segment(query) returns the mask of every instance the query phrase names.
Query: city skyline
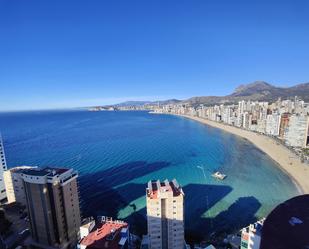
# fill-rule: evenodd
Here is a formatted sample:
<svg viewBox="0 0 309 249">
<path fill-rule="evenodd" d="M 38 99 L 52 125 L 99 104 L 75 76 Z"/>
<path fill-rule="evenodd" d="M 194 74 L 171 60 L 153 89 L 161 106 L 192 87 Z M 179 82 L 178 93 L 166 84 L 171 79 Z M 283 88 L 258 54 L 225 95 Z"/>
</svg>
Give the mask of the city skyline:
<svg viewBox="0 0 309 249">
<path fill-rule="evenodd" d="M 308 1 L 284 1 L 279 4 L 275 1 L 243 2 L 245 1 L 228 2 L 198 1 L 193 3 L 177 2 L 167 2 L 146 3 L 141 1 L 112 3 L 96 2 L 86 4 L 79 2 L 47 2 L 43 4 L 36 1 L 14 3 L 10 1 L 1 1 L 0 6 L 0 28 L 3 38 L 0 42 L 0 82 L 2 96 L 0 102 L 0 111 L 9 110 L 50 109 L 109 104 L 130 100 L 160 100 L 172 98 L 184 99 L 192 96 L 207 95 L 226 95 L 239 85 L 257 80 L 264 80 L 278 86 L 290 86 L 294 84 L 308 82 L 307 70 L 308 66 L 309 19 L 307 15 L 309 5 Z"/>
</svg>

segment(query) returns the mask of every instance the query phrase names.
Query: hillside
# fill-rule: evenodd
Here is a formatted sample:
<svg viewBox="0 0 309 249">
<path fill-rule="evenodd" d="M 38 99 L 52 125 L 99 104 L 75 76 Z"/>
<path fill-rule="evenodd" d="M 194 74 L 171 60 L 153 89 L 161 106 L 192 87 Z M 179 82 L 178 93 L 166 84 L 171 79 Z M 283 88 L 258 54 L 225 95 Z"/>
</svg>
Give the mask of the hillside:
<svg viewBox="0 0 309 249">
<path fill-rule="evenodd" d="M 241 85 L 235 89 L 233 93 L 225 96 L 203 96 L 193 97 L 186 100 L 182 100 L 172 99 L 164 101 L 129 101 L 118 104 L 113 106 L 119 107 L 138 106 L 143 106 L 147 105 L 149 106 L 157 104 L 163 105 L 180 103 L 187 104 L 195 106 L 201 104 L 207 105 L 222 104 L 228 104 L 237 103 L 242 100 L 262 101 L 266 101 L 270 102 L 275 101 L 280 97 L 283 99 L 293 98 L 297 96 L 302 99 L 306 102 L 309 102 L 309 83 L 300 84 L 290 87 L 277 87 L 263 81 L 256 81 L 249 84 Z"/>
<path fill-rule="evenodd" d="M 236 103 L 241 100 L 266 101 L 275 101 L 280 97 L 283 99 L 292 98 L 297 96 L 304 100 L 304 101 L 309 102 L 309 83 L 299 84 L 295 86 L 286 88 L 274 86 L 266 82 L 260 81 L 255 82 L 237 87 L 233 93 L 229 95 L 225 96 L 209 96 L 193 97 L 187 100 L 184 100 L 183 103 L 194 105 L 203 104 L 209 105 L 213 104 L 230 103 Z"/>
</svg>

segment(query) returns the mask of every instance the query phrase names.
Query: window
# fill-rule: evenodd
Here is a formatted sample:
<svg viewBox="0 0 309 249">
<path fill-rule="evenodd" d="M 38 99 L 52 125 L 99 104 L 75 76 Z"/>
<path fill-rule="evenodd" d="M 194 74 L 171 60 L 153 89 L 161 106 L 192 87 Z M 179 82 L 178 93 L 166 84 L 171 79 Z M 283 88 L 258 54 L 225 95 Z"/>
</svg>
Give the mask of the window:
<svg viewBox="0 0 309 249">
<path fill-rule="evenodd" d="M 246 248 L 248 248 L 248 246 L 247 242 L 243 241 L 241 243 L 241 247 Z"/>
</svg>

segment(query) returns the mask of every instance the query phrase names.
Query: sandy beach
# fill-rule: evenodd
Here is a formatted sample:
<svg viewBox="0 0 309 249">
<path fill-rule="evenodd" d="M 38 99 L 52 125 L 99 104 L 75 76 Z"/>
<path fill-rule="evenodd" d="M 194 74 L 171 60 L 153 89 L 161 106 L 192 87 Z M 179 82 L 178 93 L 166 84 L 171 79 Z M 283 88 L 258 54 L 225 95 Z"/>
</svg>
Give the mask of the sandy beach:
<svg viewBox="0 0 309 249">
<path fill-rule="evenodd" d="M 261 150 L 267 154 L 275 161 L 276 161 L 278 166 L 291 177 L 299 189 L 300 193 L 309 194 L 309 166 L 304 163 L 301 163 L 300 159 L 292 152 L 288 149 L 282 145 L 277 143 L 276 141 L 269 137 L 235 127 L 200 118 L 183 115 L 179 115 L 200 122 L 207 125 L 221 129 L 225 131 L 249 140 L 251 142 Z"/>
</svg>

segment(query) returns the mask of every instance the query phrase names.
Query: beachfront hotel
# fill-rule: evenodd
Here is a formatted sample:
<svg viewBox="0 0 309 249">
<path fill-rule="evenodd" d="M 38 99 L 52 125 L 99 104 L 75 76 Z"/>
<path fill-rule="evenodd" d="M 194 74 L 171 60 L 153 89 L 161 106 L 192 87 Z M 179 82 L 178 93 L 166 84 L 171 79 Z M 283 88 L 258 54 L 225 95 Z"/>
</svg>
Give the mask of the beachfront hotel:
<svg viewBox="0 0 309 249">
<path fill-rule="evenodd" d="M 39 169 L 38 168 L 25 170 L 21 174 L 23 181 L 30 224 L 30 228 L 33 241 L 32 246 L 36 246 L 42 248 L 69 248 L 76 245 L 79 237 L 80 217 L 79 197 L 77 183 L 77 172 L 72 169 L 49 168 Z"/>
<path fill-rule="evenodd" d="M 147 222 L 149 241 L 149 249 L 183 249 L 185 245 L 184 234 L 184 193 L 182 189 L 175 179 L 172 181 L 165 180 L 164 182 L 156 181 L 149 181 L 146 191 L 147 218 Z"/>
<path fill-rule="evenodd" d="M 108 249 L 124 249 L 128 248 L 130 236 L 128 223 L 120 220 L 114 220 L 110 217 L 100 216 L 96 221 L 93 219 L 88 219 L 84 222 L 80 228 L 80 236 L 81 238 L 77 246 L 78 249 L 99 249 L 103 248 Z"/>
<path fill-rule="evenodd" d="M 4 200 L 6 197 L 6 191 L 4 182 L 4 178 L 3 174 L 7 167 L 5 156 L 3 143 L 2 138 L 0 133 L 0 202 Z"/>
</svg>

